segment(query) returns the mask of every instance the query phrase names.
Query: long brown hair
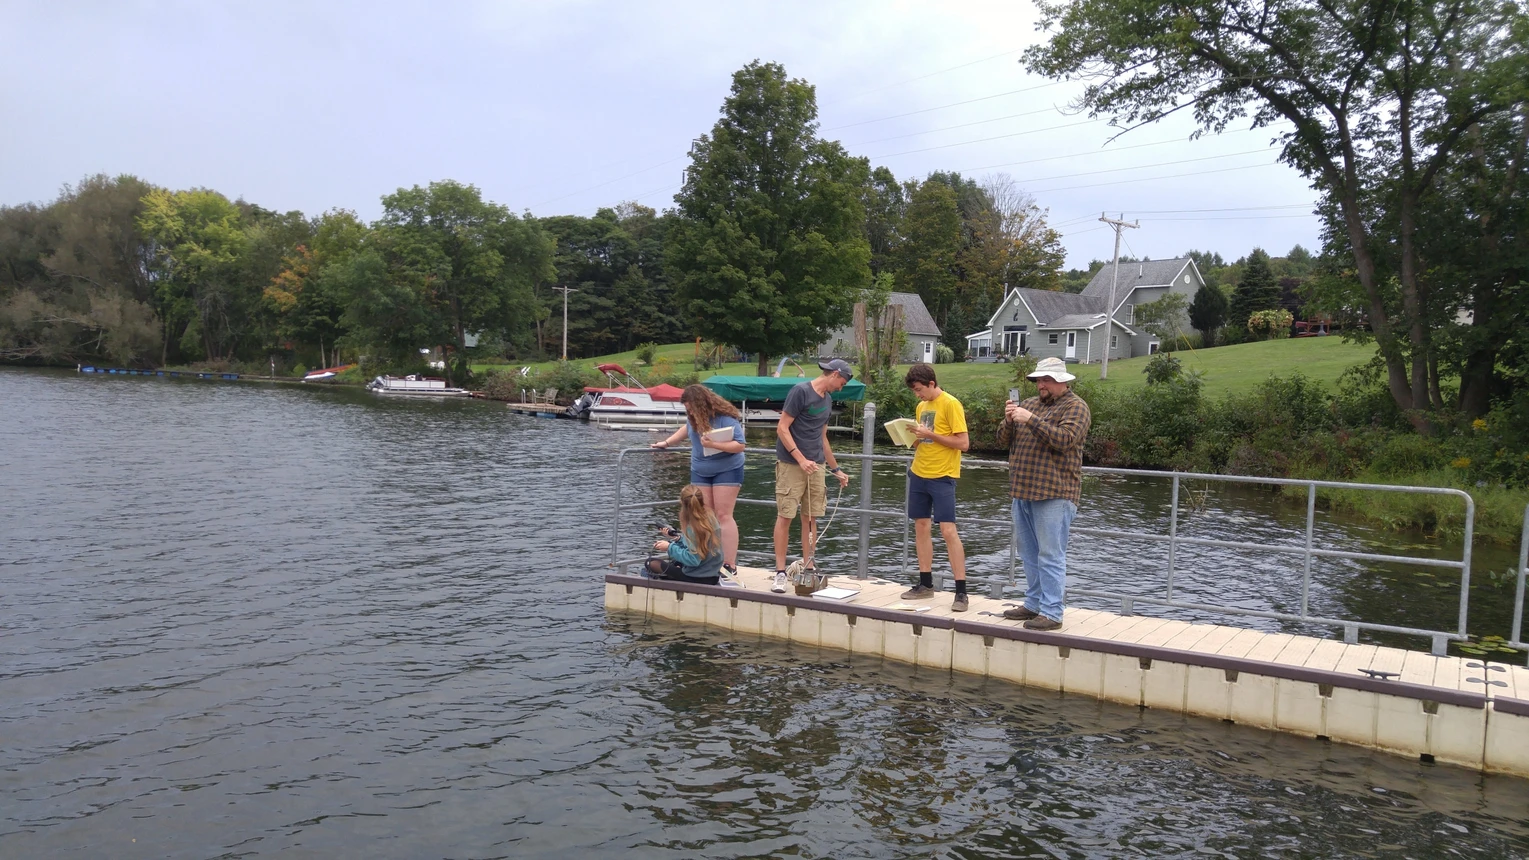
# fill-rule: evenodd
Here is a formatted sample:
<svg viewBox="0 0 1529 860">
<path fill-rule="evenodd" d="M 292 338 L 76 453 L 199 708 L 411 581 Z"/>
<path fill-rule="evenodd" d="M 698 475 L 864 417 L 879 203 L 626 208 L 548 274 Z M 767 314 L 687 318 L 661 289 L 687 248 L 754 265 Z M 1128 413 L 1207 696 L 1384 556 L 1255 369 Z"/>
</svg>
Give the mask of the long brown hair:
<svg viewBox="0 0 1529 860">
<path fill-rule="evenodd" d="M 700 488 L 694 485 L 686 485 L 680 492 L 679 519 L 681 531 L 694 539 L 694 545 L 690 547 L 697 555 L 704 559 L 709 557 L 720 548 L 719 523 L 706 506 L 704 497 Z"/>
<path fill-rule="evenodd" d="M 741 421 L 741 414 L 735 406 L 703 385 L 697 383 L 686 386 L 682 393 L 681 400 L 686 409 L 688 419 L 698 434 L 711 431 L 713 422 L 718 415 L 724 415 Z"/>
</svg>

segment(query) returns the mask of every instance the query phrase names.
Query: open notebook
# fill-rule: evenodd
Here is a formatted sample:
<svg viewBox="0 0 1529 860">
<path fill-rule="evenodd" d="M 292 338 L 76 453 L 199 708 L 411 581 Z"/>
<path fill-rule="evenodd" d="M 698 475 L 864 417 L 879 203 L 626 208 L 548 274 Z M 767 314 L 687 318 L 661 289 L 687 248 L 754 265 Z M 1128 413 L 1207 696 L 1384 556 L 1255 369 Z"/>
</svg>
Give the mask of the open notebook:
<svg viewBox="0 0 1529 860">
<path fill-rule="evenodd" d="M 916 423 L 912 418 L 897 418 L 883 424 L 894 444 L 906 447 L 911 447 L 918 441 L 913 431 Z"/>
</svg>

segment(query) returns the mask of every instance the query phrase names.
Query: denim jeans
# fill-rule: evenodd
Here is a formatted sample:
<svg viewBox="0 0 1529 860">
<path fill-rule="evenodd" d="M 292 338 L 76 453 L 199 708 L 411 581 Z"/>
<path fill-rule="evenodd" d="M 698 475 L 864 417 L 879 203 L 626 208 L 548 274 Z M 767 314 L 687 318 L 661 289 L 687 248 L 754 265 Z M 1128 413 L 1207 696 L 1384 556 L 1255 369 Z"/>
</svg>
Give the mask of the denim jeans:
<svg viewBox="0 0 1529 860">
<path fill-rule="evenodd" d="M 1019 553 L 1026 579 L 1025 607 L 1055 621 L 1062 621 L 1066 574 L 1066 553 L 1070 527 L 1078 508 L 1070 499 L 1056 499 L 1037 501 L 1013 499 L 1012 508 Z"/>
</svg>

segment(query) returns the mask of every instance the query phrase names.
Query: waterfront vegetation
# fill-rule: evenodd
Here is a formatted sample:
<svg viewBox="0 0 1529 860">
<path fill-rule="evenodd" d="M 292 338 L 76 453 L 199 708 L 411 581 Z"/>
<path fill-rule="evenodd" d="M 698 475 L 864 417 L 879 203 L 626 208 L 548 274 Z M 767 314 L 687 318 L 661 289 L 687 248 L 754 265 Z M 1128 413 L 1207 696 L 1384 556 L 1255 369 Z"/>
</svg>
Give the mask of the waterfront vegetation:
<svg viewBox="0 0 1529 860">
<path fill-rule="evenodd" d="M 1068 272 L 1045 206 L 1001 174 L 978 179 L 947 171 L 900 179 L 820 135 L 815 88 L 774 63 L 754 61 L 735 73 L 717 123 L 692 146 L 683 186 L 666 212 L 624 202 L 586 216 L 519 214 L 450 179 L 387 194 L 375 223 L 345 211 L 280 213 L 206 189 L 167 190 L 132 176 L 90 176 L 47 205 L 0 206 L 0 360 L 35 364 L 112 363 L 282 373 L 358 360 L 353 376 L 426 370 L 426 350 L 451 380 L 512 400 L 524 389 L 577 391 L 600 355 L 626 363 L 647 382 L 685 383 L 714 372 L 766 373 L 781 354 L 809 356 L 864 303 L 870 319 L 892 289 L 918 294 L 943 332 L 941 378 L 986 428 L 1026 363 L 964 364 L 965 340 L 1013 288 L 1079 290 L 1101 263 Z M 1083 95 L 1083 107 L 1125 125 L 1148 123 L 1190 104 L 1204 133 L 1253 115 L 1256 125 L 1287 124 L 1281 158 L 1311 180 L 1325 243 L 1315 256 L 1298 246 L 1277 259 L 1257 249 L 1230 264 L 1210 252 L 1190 252 L 1208 283 L 1186 306 L 1139 306 L 1140 322 L 1171 354 L 1115 362 L 1106 381 L 1095 364 L 1078 366 L 1080 391 L 1096 410 L 1089 461 L 1106 465 L 1458 486 L 1480 495 L 1484 530 L 1498 537 L 1529 484 L 1529 27 L 1522 5 L 1503 0 L 1332 8 L 1297 0 L 1250 24 L 1240 7 L 1215 0 L 1206 15 L 1188 18 L 1164 4 L 1083 0 L 1041 7 L 1050 40 L 1027 51 L 1024 63 L 1050 78 L 1104 76 Z M 912 410 L 899 368 L 878 348 L 854 357 L 885 417 Z M 1443 510 L 1385 507 L 1332 493 L 1327 500 L 1388 521 L 1447 531 L 1459 523 Z M 1286 340 L 1292 313 L 1338 321 L 1344 335 Z M 574 362 L 546 363 L 565 348 Z M 896 343 L 895 330 L 869 339 Z"/>
</svg>

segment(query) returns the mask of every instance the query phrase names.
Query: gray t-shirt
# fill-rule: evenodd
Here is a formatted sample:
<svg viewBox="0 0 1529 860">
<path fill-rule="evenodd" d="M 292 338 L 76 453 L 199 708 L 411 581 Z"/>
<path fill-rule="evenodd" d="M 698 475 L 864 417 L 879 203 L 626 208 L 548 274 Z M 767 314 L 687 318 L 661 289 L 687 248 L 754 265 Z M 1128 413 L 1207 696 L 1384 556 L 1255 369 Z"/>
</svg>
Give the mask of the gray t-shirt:
<svg viewBox="0 0 1529 860">
<path fill-rule="evenodd" d="M 811 380 L 795 385 L 789 392 L 782 409 L 783 413 L 792 417 L 793 421 L 789 428 L 790 434 L 803 456 L 817 463 L 825 463 L 823 440 L 824 429 L 830 416 L 832 400 L 830 395 L 818 395 L 812 387 Z M 779 462 L 795 464 L 797 460 L 787 449 L 783 441 L 777 438 L 776 451 Z"/>
</svg>

